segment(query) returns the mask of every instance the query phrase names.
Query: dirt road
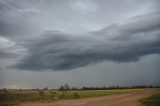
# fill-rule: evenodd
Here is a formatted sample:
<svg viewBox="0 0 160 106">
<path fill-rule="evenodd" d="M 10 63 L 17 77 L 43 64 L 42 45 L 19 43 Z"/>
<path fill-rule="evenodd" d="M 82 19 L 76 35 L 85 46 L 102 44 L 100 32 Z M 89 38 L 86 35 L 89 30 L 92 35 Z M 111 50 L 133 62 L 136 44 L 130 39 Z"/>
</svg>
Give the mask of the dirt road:
<svg viewBox="0 0 160 106">
<path fill-rule="evenodd" d="M 154 92 L 152 91 L 143 91 L 145 92 L 140 92 L 124 94 L 114 95 L 112 96 L 98 97 L 86 99 L 69 100 L 65 100 L 57 101 L 50 103 L 28 103 L 20 104 L 20 106 L 139 106 L 138 100 L 142 99 L 143 98 L 148 96 L 153 95 Z"/>
</svg>

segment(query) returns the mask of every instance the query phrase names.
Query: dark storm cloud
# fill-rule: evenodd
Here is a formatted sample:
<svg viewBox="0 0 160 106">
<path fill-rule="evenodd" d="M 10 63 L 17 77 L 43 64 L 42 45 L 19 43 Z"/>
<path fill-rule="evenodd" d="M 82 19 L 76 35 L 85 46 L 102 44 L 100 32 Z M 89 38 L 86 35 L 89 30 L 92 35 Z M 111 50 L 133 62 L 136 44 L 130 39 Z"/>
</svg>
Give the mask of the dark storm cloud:
<svg viewBox="0 0 160 106">
<path fill-rule="evenodd" d="M 2 62 L 6 59 L 14 59 L 18 57 L 22 54 L 24 53 L 21 53 L 25 50 L 24 49 L 22 46 L 18 45 L 17 44 L 17 43 L 5 37 L 1 36 L 0 37 L 0 62 Z"/>
<path fill-rule="evenodd" d="M 9 58 L 15 58 L 19 56 L 15 53 L 8 52 L 2 51 L 0 51 L 0 59 L 6 58 L 4 59 Z"/>
<path fill-rule="evenodd" d="M 13 37 L 17 35 L 23 35 L 32 34 L 29 32 L 33 29 L 28 28 L 30 27 L 26 25 L 25 27 L 24 23 L 25 24 L 24 22 L 22 26 L 22 24 L 13 23 L 2 21 L 0 18 L 0 32 L 1 36 L 5 36 L 3 37 L 8 36 Z"/>
<path fill-rule="evenodd" d="M 26 1 L 22 1 L 16 0 L 15 1 L 9 0 L 0 0 L 0 35 L 3 36 L 8 36 L 13 37 L 18 35 L 23 36 L 28 35 L 33 33 L 33 29 L 35 29 L 29 24 L 30 20 L 29 21 L 30 16 L 34 16 L 33 14 L 34 10 L 30 9 L 31 7 L 28 6 Z"/>
<path fill-rule="evenodd" d="M 157 13 L 153 13 L 137 17 L 132 18 L 124 23 L 119 24 L 115 24 L 98 31 L 94 32 L 88 33 L 84 36 L 77 36 L 70 34 L 64 33 L 57 31 L 50 31 L 46 32 L 40 36 L 32 39 L 30 42 L 25 42 L 27 43 L 23 45 L 29 50 L 25 57 L 20 60 L 13 68 L 32 70 L 44 70 L 48 69 L 55 70 L 67 70 L 76 68 L 105 61 L 124 62 L 128 62 L 137 61 L 143 56 L 151 54 L 160 54 L 160 12 L 155 12 Z"/>
</svg>

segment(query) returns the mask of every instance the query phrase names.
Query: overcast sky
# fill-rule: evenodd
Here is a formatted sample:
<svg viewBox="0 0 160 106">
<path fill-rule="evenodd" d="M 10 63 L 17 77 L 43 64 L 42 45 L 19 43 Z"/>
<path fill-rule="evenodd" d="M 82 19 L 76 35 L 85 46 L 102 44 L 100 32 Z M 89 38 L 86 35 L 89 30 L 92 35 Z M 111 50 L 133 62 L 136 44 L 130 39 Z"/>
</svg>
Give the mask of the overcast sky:
<svg viewBox="0 0 160 106">
<path fill-rule="evenodd" d="M 117 85 L 121 86 L 144 85 L 160 85 L 160 27 L 160 0 L 37 0 L 0 0 L 0 88 L 6 87 L 9 88 L 44 88 L 42 87 L 56 88 L 63 84 L 67 83 L 71 86 L 75 86 L 79 87 L 86 86 L 108 86 Z"/>
</svg>

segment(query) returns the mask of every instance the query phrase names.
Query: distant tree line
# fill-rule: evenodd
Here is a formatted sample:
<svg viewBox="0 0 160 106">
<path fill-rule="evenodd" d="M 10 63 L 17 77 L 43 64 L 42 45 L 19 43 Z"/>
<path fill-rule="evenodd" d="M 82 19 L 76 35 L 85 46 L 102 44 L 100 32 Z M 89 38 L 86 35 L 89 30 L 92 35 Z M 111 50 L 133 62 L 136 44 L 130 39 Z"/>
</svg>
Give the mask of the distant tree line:
<svg viewBox="0 0 160 106">
<path fill-rule="evenodd" d="M 56 90 L 54 91 L 60 90 L 58 91 L 63 91 L 64 93 L 70 90 L 107 90 L 122 89 L 133 89 L 148 88 L 160 88 L 160 86 L 156 86 L 148 85 L 150 86 L 145 85 L 131 86 L 113 86 L 105 87 L 107 86 L 99 87 L 91 87 L 93 86 L 89 87 L 86 87 L 86 86 L 79 88 L 75 87 L 71 87 L 67 84 L 63 85 L 62 85 L 57 89 L 50 89 L 47 87 L 40 89 L 41 88 L 32 89 L 22 89 L 24 90 L 30 90 L 41 91 L 45 91 L 54 90 L 52 91 Z M 22 90 L 21 88 L 19 89 L 9 89 L 12 90 Z M 0 89 L 1 90 L 6 90 L 6 88 L 2 88 L 4 89 Z"/>
<path fill-rule="evenodd" d="M 116 86 L 104 87 L 106 86 L 102 87 L 83 87 L 77 90 L 108 90 L 121 89 L 134 89 L 147 88 L 160 88 L 160 86 L 151 86 L 153 85 L 147 86 L 142 85 L 138 86 L 123 86 L 125 87 L 121 86 Z"/>
<path fill-rule="evenodd" d="M 61 87 L 57 90 L 61 91 L 65 91 L 65 92 L 69 90 L 107 90 L 122 89 L 139 89 L 143 88 L 141 89 L 146 88 L 160 88 L 160 86 L 154 86 L 150 85 L 148 86 L 144 85 L 132 86 L 113 86 L 105 87 L 107 86 L 99 87 L 85 87 L 85 86 L 81 88 L 74 87 L 70 87 L 68 86 L 70 85 L 66 84 L 63 86 L 59 86 Z"/>
</svg>

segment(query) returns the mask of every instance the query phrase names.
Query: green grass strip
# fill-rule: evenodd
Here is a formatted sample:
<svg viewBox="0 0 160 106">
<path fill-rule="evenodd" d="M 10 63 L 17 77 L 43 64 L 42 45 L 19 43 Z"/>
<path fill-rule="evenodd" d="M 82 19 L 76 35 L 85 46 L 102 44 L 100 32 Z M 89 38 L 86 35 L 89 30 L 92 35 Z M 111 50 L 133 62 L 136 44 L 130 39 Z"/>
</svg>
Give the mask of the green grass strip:
<svg viewBox="0 0 160 106">
<path fill-rule="evenodd" d="M 160 94 L 157 94 L 152 96 L 141 100 L 141 103 L 145 105 L 143 106 L 160 106 Z"/>
</svg>

